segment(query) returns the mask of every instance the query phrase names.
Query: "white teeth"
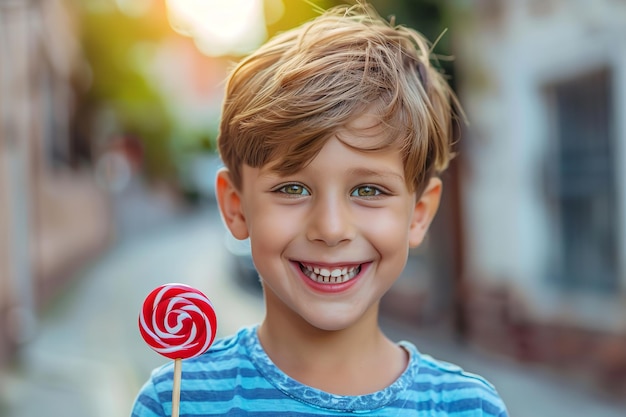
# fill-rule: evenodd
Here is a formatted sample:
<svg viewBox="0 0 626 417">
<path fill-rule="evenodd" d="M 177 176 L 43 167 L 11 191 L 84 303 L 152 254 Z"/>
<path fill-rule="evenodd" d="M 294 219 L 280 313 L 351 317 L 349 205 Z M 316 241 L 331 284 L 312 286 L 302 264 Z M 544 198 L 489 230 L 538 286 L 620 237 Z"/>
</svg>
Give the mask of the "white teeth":
<svg viewBox="0 0 626 417">
<path fill-rule="evenodd" d="M 351 279 L 360 272 L 360 266 L 355 266 L 338 268 L 331 270 L 324 268 L 314 267 L 307 265 L 300 264 L 301 269 L 305 275 L 314 281 L 320 283 L 342 283 Z"/>
</svg>

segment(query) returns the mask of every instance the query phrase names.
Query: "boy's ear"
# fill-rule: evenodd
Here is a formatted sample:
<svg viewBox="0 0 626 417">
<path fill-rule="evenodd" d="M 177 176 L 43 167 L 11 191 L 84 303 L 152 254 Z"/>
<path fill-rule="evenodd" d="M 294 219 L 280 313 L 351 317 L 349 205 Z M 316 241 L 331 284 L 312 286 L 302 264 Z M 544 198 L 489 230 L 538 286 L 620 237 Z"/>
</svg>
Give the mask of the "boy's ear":
<svg viewBox="0 0 626 417">
<path fill-rule="evenodd" d="M 226 168 L 222 168 L 217 172 L 216 183 L 216 196 L 222 218 L 225 224 L 235 238 L 242 240 L 248 238 L 248 233 L 247 226 L 241 203 L 241 195 L 239 191 L 233 183 L 229 172 Z"/>
<path fill-rule="evenodd" d="M 440 179 L 432 177 L 420 197 L 416 202 L 410 226 L 409 235 L 409 247 L 417 247 L 422 243 L 430 225 L 438 209 L 440 201 L 442 189 L 442 183 Z"/>
</svg>

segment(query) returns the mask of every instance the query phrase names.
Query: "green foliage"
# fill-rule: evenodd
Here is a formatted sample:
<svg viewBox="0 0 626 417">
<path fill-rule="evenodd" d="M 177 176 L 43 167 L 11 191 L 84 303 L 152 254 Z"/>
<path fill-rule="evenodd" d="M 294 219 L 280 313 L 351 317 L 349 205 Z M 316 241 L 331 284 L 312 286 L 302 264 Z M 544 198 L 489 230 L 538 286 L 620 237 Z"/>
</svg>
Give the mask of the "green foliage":
<svg viewBox="0 0 626 417">
<path fill-rule="evenodd" d="M 279 20 L 272 22 L 268 22 L 267 28 L 269 37 L 281 32 L 297 26 L 315 17 L 320 14 L 320 11 L 342 2 L 334 0 L 264 0 L 266 9 L 266 17 L 268 17 L 268 10 L 272 4 L 282 1 L 284 8 L 284 12 Z"/>
<path fill-rule="evenodd" d="M 146 174 L 154 178 L 162 178 L 171 175 L 173 165 L 168 151 L 172 125 L 172 120 L 157 89 L 148 81 L 143 59 L 151 59 L 150 51 L 168 32 L 167 22 L 153 17 L 131 17 L 123 14 L 114 6 L 96 12 L 84 6 L 79 8 L 82 49 L 91 71 L 91 83 L 79 106 L 80 114 L 91 121 L 103 107 L 113 112 L 116 126 L 106 127 L 115 130 L 115 134 L 132 134 L 141 140 L 144 150 Z"/>
</svg>

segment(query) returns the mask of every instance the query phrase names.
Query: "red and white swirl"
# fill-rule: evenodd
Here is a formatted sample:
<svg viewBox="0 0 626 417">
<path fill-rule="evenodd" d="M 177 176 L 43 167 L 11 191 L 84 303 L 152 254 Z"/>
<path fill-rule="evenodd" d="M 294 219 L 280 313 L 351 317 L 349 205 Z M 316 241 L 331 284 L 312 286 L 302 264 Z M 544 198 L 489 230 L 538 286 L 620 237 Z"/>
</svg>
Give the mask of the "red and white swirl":
<svg viewBox="0 0 626 417">
<path fill-rule="evenodd" d="M 151 348 L 160 354 L 171 359 L 185 359 L 197 356 L 207 351 L 215 339 L 217 326 L 216 315 L 210 300 L 199 290 L 184 284 L 165 284 L 154 289 L 146 298 L 139 316 L 139 327 L 142 337 Z"/>
</svg>

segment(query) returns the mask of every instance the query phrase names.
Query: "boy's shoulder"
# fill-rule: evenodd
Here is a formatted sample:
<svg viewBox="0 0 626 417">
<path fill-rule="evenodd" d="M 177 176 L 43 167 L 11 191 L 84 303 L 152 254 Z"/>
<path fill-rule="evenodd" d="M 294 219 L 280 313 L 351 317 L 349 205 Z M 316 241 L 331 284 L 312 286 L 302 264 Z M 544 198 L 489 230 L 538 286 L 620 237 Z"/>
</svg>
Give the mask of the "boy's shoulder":
<svg viewBox="0 0 626 417">
<path fill-rule="evenodd" d="M 431 407 L 440 410 L 444 409 L 448 412 L 473 411 L 481 411 L 485 415 L 506 416 L 506 408 L 495 387 L 487 379 L 480 375 L 465 370 L 456 364 L 436 359 L 430 355 L 419 352 L 415 346 L 406 342 L 400 342 L 411 353 L 412 363 L 416 370 L 413 377 L 414 389 L 419 393 L 418 397 L 432 399 Z"/>
<path fill-rule="evenodd" d="M 408 342 L 401 342 L 401 345 L 410 352 L 412 357 L 415 356 L 418 360 L 419 369 L 418 373 L 422 378 L 436 381 L 439 383 L 464 381 L 470 384 L 474 383 L 479 386 L 489 390 L 495 390 L 494 386 L 487 380 L 483 377 L 477 374 L 468 371 L 456 364 L 435 358 L 431 355 L 419 352 L 415 346 Z"/>
</svg>

